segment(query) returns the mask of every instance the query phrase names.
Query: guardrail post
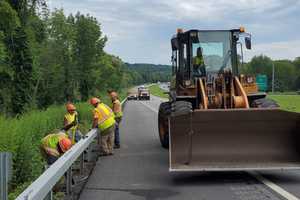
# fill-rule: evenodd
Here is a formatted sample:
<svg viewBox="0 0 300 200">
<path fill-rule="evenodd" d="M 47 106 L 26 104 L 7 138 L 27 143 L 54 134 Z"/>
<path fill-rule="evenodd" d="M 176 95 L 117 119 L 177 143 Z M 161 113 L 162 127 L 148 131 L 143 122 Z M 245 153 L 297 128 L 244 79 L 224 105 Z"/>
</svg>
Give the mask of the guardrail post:
<svg viewBox="0 0 300 200">
<path fill-rule="evenodd" d="M 72 200 L 72 166 L 67 170 L 66 175 L 66 195 L 67 195 L 69 200 Z"/>
<path fill-rule="evenodd" d="M 8 198 L 8 183 L 11 177 L 11 153 L 3 152 L 1 152 L 0 155 L 0 199 L 3 200 L 7 200 Z"/>
<path fill-rule="evenodd" d="M 84 153 L 82 153 L 80 157 L 80 174 L 83 175 L 84 173 Z"/>
<path fill-rule="evenodd" d="M 94 144 L 90 144 L 87 150 L 87 161 L 90 162 L 91 162 L 93 157 L 92 158 L 92 153 L 93 147 L 92 149 L 93 145 Z"/>
</svg>

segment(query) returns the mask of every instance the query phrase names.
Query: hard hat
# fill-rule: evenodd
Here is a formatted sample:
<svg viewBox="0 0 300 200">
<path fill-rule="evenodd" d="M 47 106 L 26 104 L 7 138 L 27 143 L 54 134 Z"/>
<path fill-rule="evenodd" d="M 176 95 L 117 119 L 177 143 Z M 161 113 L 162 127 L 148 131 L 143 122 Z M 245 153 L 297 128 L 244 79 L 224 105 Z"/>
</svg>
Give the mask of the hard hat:
<svg viewBox="0 0 300 200">
<path fill-rule="evenodd" d="M 75 108 L 74 104 L 70 103 L 69 102 L 66 106 L 66 110 L 68 111 L 72 111 L 76 110 L 76 106 Z"/>
<path fill-rule="evenodd" d="M 113 92 L 112 91 L 110 95 L 112 96 L 110 97 L 118 97 L 117 93 L 114 91 Z"/>
<path fill-rule="evenodd" d="M 60 147 L 63 152 L 65 152 L 71 148 L 72 144 L 71 140 L 67 138 L 62 138 L 61 140 L 60 138 L 59 145 Z"/>
<path fill-rule="evenodd" d="M 90 99 L 90 104 L 95 105 L 100 102 L 100 99 L 99 99 L 95 97 L 94 97 Z"/>
</svg>

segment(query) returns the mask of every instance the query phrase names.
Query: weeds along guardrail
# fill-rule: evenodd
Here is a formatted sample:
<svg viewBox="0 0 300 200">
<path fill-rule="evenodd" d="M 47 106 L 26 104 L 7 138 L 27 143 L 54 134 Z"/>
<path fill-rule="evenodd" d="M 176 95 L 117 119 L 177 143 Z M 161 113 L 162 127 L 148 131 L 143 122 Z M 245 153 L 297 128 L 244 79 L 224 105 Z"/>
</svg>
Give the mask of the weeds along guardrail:
<svg viewBox="0 0 300 200">
<path fill-rule="evenodd" d="M 99 135 L 97 129 L 93 129 L 87 133 L 84 138 L 77 143 L 69 150 L 64 154 L 53 164 L 40 176 L 28 187 L 15 199 L 18 200 L 33 200 L 52 199 L 52 190 L 54 186 L 58 183 L 61 178 L 65 175 L 66 191 L 66 195 L 72 200 L 72 187 L 73 189 L 72 182 L 72 166 L 76 160 L 80 159 L 80 173 L 82 174 L 85 166 L 84 163 L 84 153 L 87 149 L 87 160 L 93 159 L 94 155 L 93 142 L 97 139 Z M 123 109 L 127 99 L 126 98 L 121 102 Z"/>
</svg>

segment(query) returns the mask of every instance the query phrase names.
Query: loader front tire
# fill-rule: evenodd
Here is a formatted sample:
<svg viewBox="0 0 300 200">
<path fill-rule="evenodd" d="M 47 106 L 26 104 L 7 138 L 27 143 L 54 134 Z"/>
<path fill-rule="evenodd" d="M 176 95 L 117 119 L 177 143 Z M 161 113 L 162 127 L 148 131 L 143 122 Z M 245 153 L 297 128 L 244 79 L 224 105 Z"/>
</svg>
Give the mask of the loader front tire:
<svg viewBox="0 0 300 200">
<path fill-rule="evenodd" d="M 159 137 L 161 144 L 162 147 L 168 149 L 169 147 L 169 132 L 168 117 L 170 116 L 171 110 L 171 106 L 170 102 L 164 102 L 160 104 L 158 116 L 158 123 Z"/>
</svg>

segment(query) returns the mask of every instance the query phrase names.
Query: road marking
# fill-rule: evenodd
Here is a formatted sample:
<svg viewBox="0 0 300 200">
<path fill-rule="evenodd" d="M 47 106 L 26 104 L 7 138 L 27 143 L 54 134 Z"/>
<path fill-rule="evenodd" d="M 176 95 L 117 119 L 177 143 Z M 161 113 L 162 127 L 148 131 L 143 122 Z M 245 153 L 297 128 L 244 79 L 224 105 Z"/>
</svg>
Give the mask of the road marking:
<svg viewBox="0 0 300 200">
<path fill-rule="evenodd" d="M 288 200 L 299 200 L 299 198 L 290 193 L 282 188 L 271 181 L 267 179 L 257 172 L 253 172 L 248 171 L 248 173 L 254 177 L 259 181 L 261 182 L 268 187 L 283 197 Z"/>
<path fill-rule="evenodd" d="M 158 113 L 158 111 L 149 105 L 143 102 L 139 102 L 151 110 L 156 113 Z"/>
</svg>

